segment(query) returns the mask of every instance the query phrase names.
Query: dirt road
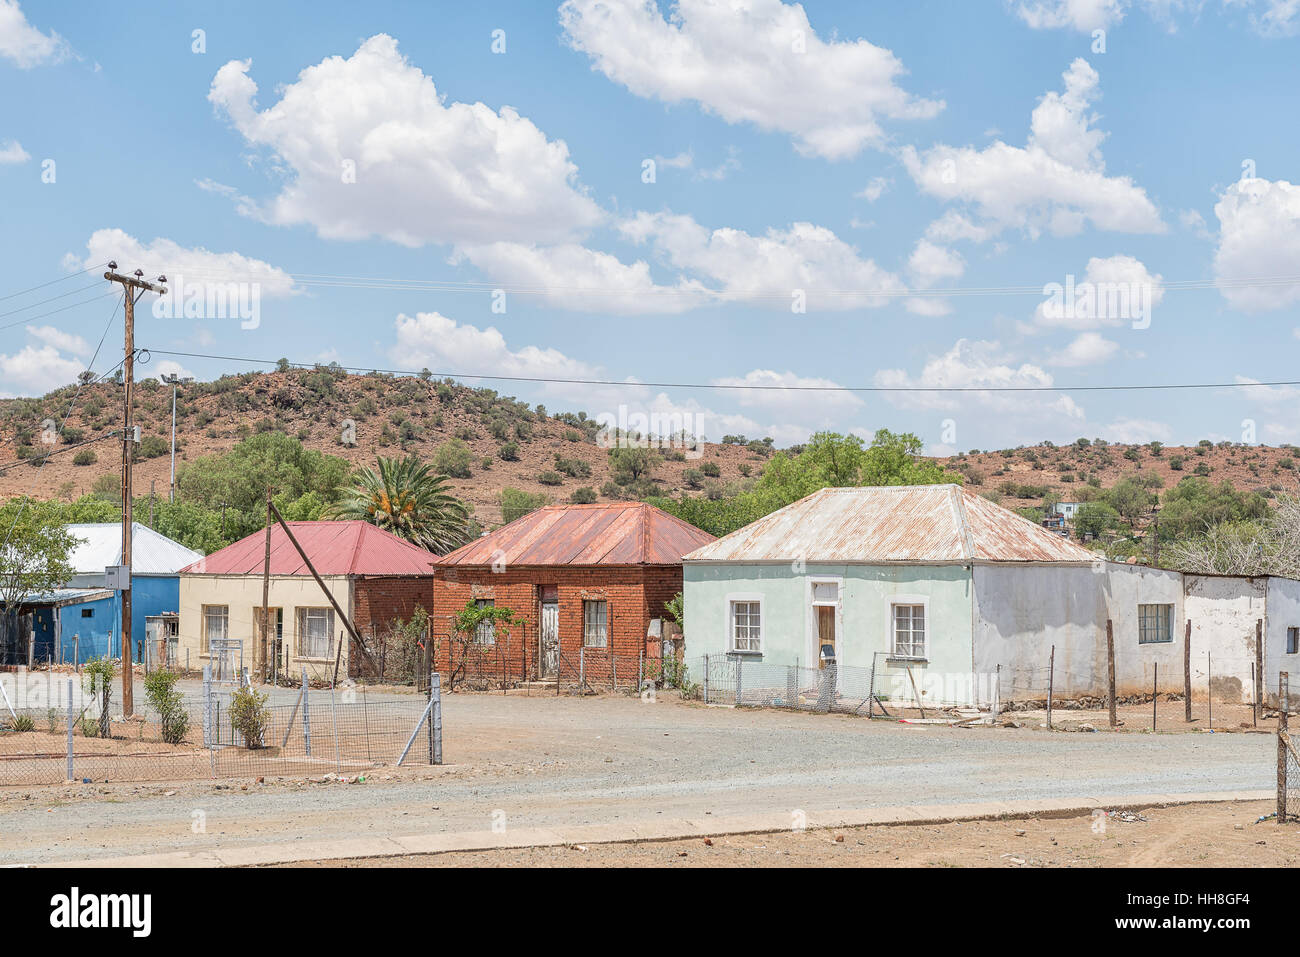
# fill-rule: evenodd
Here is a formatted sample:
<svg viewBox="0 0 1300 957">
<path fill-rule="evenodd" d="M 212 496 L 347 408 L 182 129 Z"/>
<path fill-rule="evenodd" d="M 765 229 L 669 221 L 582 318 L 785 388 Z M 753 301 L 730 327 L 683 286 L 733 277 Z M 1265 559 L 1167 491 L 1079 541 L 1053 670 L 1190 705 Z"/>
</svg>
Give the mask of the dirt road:
<svg viewBox="0 0 1300 957">
<path fill-rule="evenodd" d="M 585 699 L 451 694 L 445 701 L 445 767 L 376 772 L 359 784 L 312 784 L 300 780 L 132 785 L 103 783 L 62 788 L 0 788 L 0 863 L 28 863 L 305 840 L 481 831 L 500 821 L 512 828 L 624 823 L 669 818 L 738 817 L 762 812 L 829 811 L 904 805 L 1153 793 L 1183 793 L 1268 788 L 1275 775 L 1274 738 L 1264 734 L 1183 734 L 1046 732 L 1024 728 L 957 728 L 877 722 L 845 716 L 711 708 L 664 698 L 651 705 L 625 696 Z"/>
<path fill-rule="evenodd" d="M 1293 867 L 1300 863 L 1300 825 L 1277 826 L 1272 820 L 1257 822 L 1275 809 L 1269 801 L 1255 801 L 1145 809 L 1135 812 L 1113 812 L 1102 821 L 1090 815 L 1022 820 L 978 821 L 922 826 L 882 826 L 698 838 L 677 841 L 582 845 L 332 861 L 307 866 L 382 867 L 994 867 L 1017 869 L 1044 867 Z"/>
</svg>

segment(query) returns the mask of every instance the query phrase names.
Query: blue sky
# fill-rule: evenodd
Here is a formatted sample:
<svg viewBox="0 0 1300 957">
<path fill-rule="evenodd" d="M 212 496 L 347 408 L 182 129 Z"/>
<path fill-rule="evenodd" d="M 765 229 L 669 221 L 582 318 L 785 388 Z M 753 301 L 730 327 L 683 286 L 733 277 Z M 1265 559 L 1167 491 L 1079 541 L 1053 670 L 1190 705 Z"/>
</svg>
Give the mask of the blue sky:
<svg viewBox="0 0 1300 957">
<path fill-rule="evenodd" d="M 139 376 L 180 369 L 204 378 L 258 366 L 160 354 L 162 350 L 460 374 L 760 386 L 729 390 L 534 382 L 486 384 L 552 409 L 688 411 L 710 439 L 734 432 L 790 444 L 816 431 L 914 430 L 933 452 L 1099 436 L 1115 440 L 1300 442 L 1299 388 L 1284 386 L 1188 391 L 1082 391 L 1079 386 L 1296 380 L 1300 295 L 1300 278 L 1300 0 L 992 0 L 850 3 L 570 0 L 566 3 L 166 4 L 76 5 L 0 0 L 0 204 L 8 278 L 0 294 L 0 394 L 42 394 L 85 369 L 114 306 L 94 268 L 109 259 L 195 284 L 235 281 L 259 305 L 256 324 L 226 315 L 158 317 L 141 308 L 136 342 L 156 351 Z M 1112 283 L 1134 295 L 1128 308 L 1052 313 L 1045 286 Z M 864 394 L 771 388 L 790 385 L 893 388 Z M 114 325 L 104 355 L 121 347 Z M 1029 385 L 1037 392 L 980 391 Z"/>
</svg>

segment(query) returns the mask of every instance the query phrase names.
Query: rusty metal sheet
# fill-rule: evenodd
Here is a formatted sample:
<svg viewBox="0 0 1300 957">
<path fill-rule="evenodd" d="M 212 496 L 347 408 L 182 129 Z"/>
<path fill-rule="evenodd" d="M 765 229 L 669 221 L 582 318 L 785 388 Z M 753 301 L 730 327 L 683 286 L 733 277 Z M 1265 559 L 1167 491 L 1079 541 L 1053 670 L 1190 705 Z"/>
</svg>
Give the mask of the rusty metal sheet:
<svg viewBox="0 0 1300 957">
<path fill-rule="evenodd" d="M 1055 561 L 1090 562 L 1097 560 L 1094 554 L 957 485 L 825 488 L 685 556 L 687 561 L 787 561 L 885 563 L 937 563 L 971 561 Z"/>
<path fill-rule="evenodd" d="M 441 558 L 439 565 L 489 565 L 500 561 L 510 565 L 538 566 L 557 565 L 678 565 L 684 553 L 713 541 L 714 537 L 646 503 L 626 502 L 590 505 L 557 505 L 540 508 Z"/>
<path fill-rule="evenodd" d="M 358 521 L 296 521 L 287 523 L 320 575 L 431 575 L 437 556 L 369 523 Z M 180 570 L 185 574 L 262 575 L 265 557 L 265 532 L 264 528 Z M 278 523 L 271 531 L 271 575 L 307 575 L 310 571 Z"/>
</svg>

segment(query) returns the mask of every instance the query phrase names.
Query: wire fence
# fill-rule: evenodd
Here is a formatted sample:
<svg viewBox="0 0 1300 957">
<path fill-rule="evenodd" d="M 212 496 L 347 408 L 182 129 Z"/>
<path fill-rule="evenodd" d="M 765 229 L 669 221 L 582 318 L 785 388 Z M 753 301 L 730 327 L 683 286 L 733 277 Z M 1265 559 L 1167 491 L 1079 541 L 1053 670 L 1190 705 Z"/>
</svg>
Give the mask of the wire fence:
<svg viewBox="0 0 1300 957">
<path fill-rule="evenodd" d="M 0 785 L 58 784 L 67 781 L 144 781 L 213 778 L 342 774 L 386 765 L 442 763 L 440 683 L 435 679 L 429 698 L 371 693 L 367 686 L 346 682 L 335 688 L 313 689 L 304 686 L 292 702 L 263 703 L 254 722 L 244 720 L 233 706 L 236 687 L 208 683 L 203 694 L 183 696 L 164 716 L 144 700 L 127 719 L 112 700 L 106 713 L 85 684 L 72 679 L 60 683 L 45 707 L 10 708 L 0 701 Z"/>
</svg>

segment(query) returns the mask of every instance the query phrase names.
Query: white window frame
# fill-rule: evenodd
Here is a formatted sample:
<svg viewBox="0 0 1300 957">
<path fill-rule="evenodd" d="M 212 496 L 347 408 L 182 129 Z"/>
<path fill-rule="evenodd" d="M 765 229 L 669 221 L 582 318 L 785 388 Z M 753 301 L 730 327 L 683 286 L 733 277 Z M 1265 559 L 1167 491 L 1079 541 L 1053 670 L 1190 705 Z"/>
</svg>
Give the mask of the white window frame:
<svg viewBox="0 0 1300 957">
<path fill-rule="evenodd" d="M 484 646 L 490 646 L 495 644 L 495 620 L 488 619 L 480 622 L 476 627 L 473 643 Z M 475 608 L 495 607 L 495 599 L 475 599 Z"/>
<path fill-rule="evenodd" d="M 921 596 L 898 595 L 892 596 L 888 606 L 887 634 L 889 644 L 888 659 L 900 661 L 914 661 L 925 662 L 929 660 L 930 638 L 933 623 L 930 615 L 928 598 Z M 897 639 L 897 607 L 922 608 L 923 628 L 920 654 L 899 654 Z M 909 634 L 914 633 L 914 629 L 909 629 Z"/>
<path fill-rule="evenodd" d="M 726 614 L 727 618 L 727 653 L 734 654 L 762 656 L 763 636 L 765 615 L 762 596 L 755 594 L 734 594 L 727 596 Z M 747 636 L 745 640 L 751 647 L 743 648 L 737 647 L 736 627 L 736 608 L 739 604 L 756 605 L 758 621 L 757 626 L 747 621 Z M 748 630 L 757 628 L 757 636 L 750 635 Z M 755 613 L 752 611 L 746 611 L 747 618 Z M 757 647 L 751 646 L 756 643 Z"/>
<path fill-rule="evenodd" d="M 224 632 L 218 639 L 228 639 L 230 635 L 229 616 L 229 605 L 201 604 L 201 642 L 200 653 L 205 655 L 210 653 L 209 617 L 210 612 L 219 612 L 223 623 Z"/>
<path fill-rule="evenodd" d="M 608 649 L 610 645 L 609 622 L 609 599 L 583 599 L 582 605 L 583 619 L 583 647 L 597 649 Z M 601 620 L 596 623 L 600 632 L 592 631 L 588 611 L 590 606 L 602 606 L 603 614 L 598 616 Z"/>
<path fill-rule="evenodd" d="M 1165 644 L 1173 642 L 1175 610 L 1174 602 L 1140 602 L 1137 607 L 1138 645 Z M 1146 617 L 1143 610 L 1148 608 L 1168 609 L 1167 629 L 1162 637 L 1144 640 L 1143 624 Z M 1164 614 L 1157 610 L 1156 615 L 1158 628 L 1158 621 Z"/>
<path fill-rule="evenodd" d="M 305 659 L 328 660 L 334 632 L 334 609 L 328 606 L 299 606 L 295 608 L 296 650 L 296 657 Z M 309 615 L 320 612 L 324 614 L 326 628 L 324 636 L 324 654 L 310 653 L 321 649 L 315 647 L 309 648 L 307 644 L 306 626 Z M 317 637 L 312 641 L 320 641 Z"/>
</svg>

